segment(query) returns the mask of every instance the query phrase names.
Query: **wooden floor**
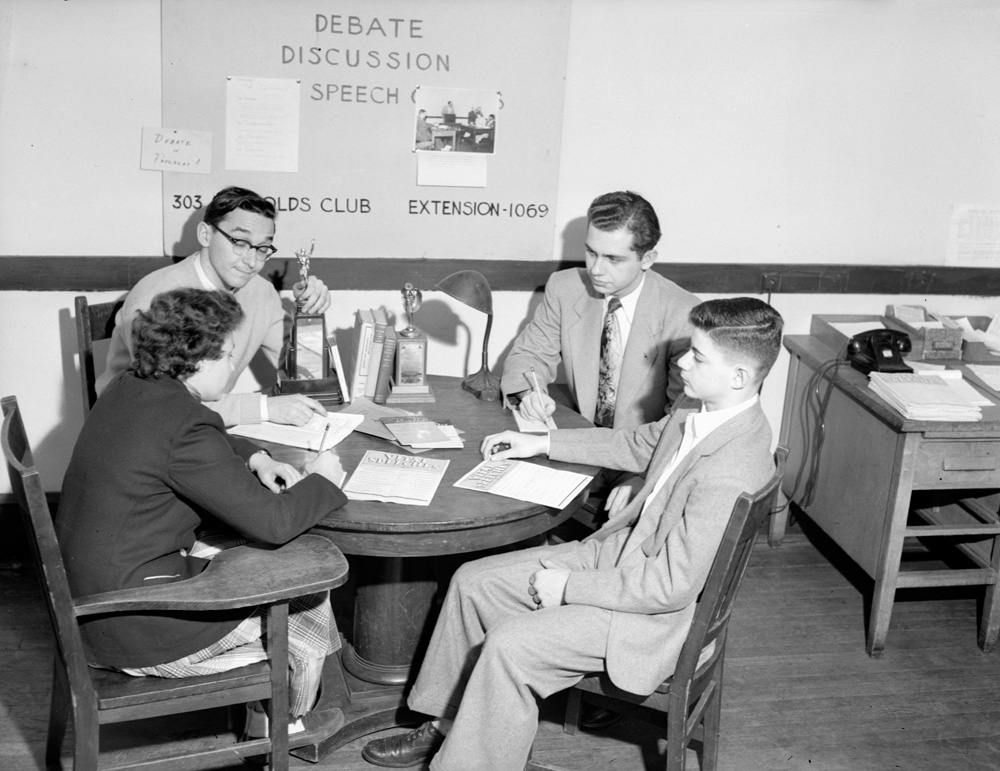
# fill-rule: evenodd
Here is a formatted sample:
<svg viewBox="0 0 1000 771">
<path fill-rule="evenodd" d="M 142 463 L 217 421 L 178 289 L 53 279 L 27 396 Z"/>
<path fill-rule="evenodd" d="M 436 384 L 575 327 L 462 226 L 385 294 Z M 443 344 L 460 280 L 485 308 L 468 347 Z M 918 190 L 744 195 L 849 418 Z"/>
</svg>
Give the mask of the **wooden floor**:
<svg viewBox="0 0 1000 771">
<path fill-rule="evenodd" d="M 898 593 L 884 657 L 873 661 L 864 653 L 864 625 L 870 581 L 806 522 L 792 528 L 780 550 L 758 544 L 732 621 L 726 668 L 720 763 L 721 771 L 882 771 L 888 769 L 934 771 L 1000 769 L 1000 652 L 984 656 L 976 646 L 977 592 L 966 588 L 935 592 L 912 590 Z M 0 573 L 0 770 L 43 769 L 42 757 L 48 707 L 51 647 L 48 623 L 31 572 L 6 566 Z M 559 698 L 544 705 L 535 754 L 538 760 L 584 771 L 639 771 L 661 768 L 662 734 L 640 723 L 622 723 L 600 734 L 563 735 L 559 723 Z M 292 758 L 292 767 L 329 771 L 375 771 L 359 756 L 364 739 L 333 752 L 316 765 Z M 689 751 L 689 768 L 698 769 L 696 752 Z M 911 557 L 919 562 L 925 555 L 915 546 Z"/>
</svg>

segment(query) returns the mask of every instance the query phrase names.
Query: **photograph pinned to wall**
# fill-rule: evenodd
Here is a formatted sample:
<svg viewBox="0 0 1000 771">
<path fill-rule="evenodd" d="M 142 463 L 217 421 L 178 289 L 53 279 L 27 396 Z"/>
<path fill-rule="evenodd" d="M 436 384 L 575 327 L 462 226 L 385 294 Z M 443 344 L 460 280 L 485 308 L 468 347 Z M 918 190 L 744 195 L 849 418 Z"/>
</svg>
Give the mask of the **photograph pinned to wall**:
<svg viewBox="0 0 1000 771">
<path fill-rule="evenodd" d="M 500 94 L 497 90 L 477 89 L 463 89 L 422 86 L 414 91 L 415 113 L 414 151 L 449 152 L 489 155 L 495 153 L 497 125 L 501 106 Z"/>
</svg>

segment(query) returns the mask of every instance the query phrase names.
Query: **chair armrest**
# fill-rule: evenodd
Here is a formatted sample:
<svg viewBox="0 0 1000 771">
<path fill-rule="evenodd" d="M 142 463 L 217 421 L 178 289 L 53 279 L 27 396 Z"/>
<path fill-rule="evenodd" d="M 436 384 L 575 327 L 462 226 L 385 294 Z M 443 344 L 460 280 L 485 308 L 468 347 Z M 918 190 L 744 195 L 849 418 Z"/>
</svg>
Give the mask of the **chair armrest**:
<svg viewBox="0 0 1000 771">
<path fill-rule="evenodd" d="M 257 544 L 244 545 L 220 552 L 199 575 L 186 580 L 146 587 L 119 590 L 80 597 L 74 600 L 76 616 L 139 610 L 149 611 L 166 610 L 205 611 L 258 606 L 333 589 L 343 584 L 348 577 L 348 563 L 339 548 L 326 537 L 315 534 L 305 534 L 276 549 Z"/>
</svg>

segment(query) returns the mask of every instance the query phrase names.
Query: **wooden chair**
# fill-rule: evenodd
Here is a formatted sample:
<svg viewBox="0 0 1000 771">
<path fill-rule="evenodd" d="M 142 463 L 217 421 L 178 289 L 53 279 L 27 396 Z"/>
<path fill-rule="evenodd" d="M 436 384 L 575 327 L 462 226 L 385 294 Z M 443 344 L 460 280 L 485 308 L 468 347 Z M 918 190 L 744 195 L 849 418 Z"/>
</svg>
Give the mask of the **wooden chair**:
<svg viewBox="0 0 1000 771">
<path fill-rule="evenodd" d="M 716 767 L 721 708 L 723 666 L 728 625 L 734 602 L 759 531 L 774 505 L 788 452 L 786 447 L 778 447 L 775 453 L 775 473 L 766 485 L 752 496 L 746 493 L 739 496 L 699 601 L 688 635 L 681 651 L 675 672 L 650 695 L 643 697 L 620 690 L 603 673 L 589 675 L 569 691 L 564 729 L 569 734 L 576 733 L 582 701 L 595 703 L 630 717 L 636 717 L 667 728 L 666 771 L 685 770 L 687 744 L 694 738 L 702 742 L 702 771 L 714 771 Z M 563 771 L 557 767 L 529 760 L 525 771 Z"/>
<path fill-rule="evenodd" d="M 99 729 L 101 725 L 239 704 L 255 700 L 270 700 L 270 736 L 234 742 L 230 734 L 211 746 L 201 742 L 187 754 L 172 754 L 165 760 L 146 752 L 124 760 L 119 752 L 104 769 L 198 769 L 234 763 L 241 757 L 270 754 L 271 768 L 280 771 L 288 768 L 288 662 L 287 639 L 288 601 L 294 597 L 327 591 L 347 581 L 347 561 L 337 547 L 324 536 L 306 534 L 277 549 L 243 546 L 221 552 L 199 576 L 185 581 L 138 589 L 129 589 L 73 598 L 41 482 L 33 460 L 15 396 L 2 398 L 3 422 L 1 440 L 12 487 L 26 518 L 56 644 L 46 763 L 51 767 L 61 767 L 61 750 L 70 712 L 74 726 L 73 767 L 78 771 L 98 769 Z M 78 623 L 83 616 L 134 611 L 211 611 L 267 606 L 267 645 L 269 660 L 220 674 L 178 679 L 139 677 L 88 667 Z"/>
<path fill-rule="evenodd" d="M 96 401 L 97 397 L 95 386 L 96 379 L 93 355 L 93 342 L 110 338 L 114 329 L 116 316 L 123 304 L 124 300 L 89 305 L 86 296 L 76 296 L 75 302 L 76 321 L 81 378 L 83 391 L 84 413 L 85 418 Z"/>
</svg>

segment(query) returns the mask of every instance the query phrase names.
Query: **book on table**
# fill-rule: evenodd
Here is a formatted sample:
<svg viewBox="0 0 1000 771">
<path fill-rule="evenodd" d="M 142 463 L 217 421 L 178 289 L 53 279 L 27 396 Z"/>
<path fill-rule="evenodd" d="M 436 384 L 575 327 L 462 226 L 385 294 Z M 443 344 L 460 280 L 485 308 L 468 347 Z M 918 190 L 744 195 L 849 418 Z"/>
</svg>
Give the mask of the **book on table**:
<svg viewBox="0 0 1000 771">
<path fill-rule="evenodd" d="M 429 506 L 449 464 L 448 460 L 411 456 L 379 451 L 367 450 L 342 491 L 351 500 L 369 500 L 412 505 Z"/>
<path fill-rule="evenodd" d="M 350 399 L 356 399 L 365 396 L 375 325 L 374 317 L 370 309 L 358 309 L 356 313 L 354 333 L 352 339 L 350 387 Z"/>
<path fill-rule="evenodd" d="M 385 336 L 380 365 L 378 372 L 373 400 L 376 404 L 386 404 L 393 384 L 393 374 L 397 344 L 397 335 L 395 329 L 389 324 L 385 330 Z"/>
<path fill-rule="evenodd" d="M 388 321 L 382 308 L 368 310 L 373 320 L 374 326 L 372 335 L 371 350 L 369 354 L 364 397 L 374 401 L 379 371 L 381 367 L 383 351 L 385 344 Z"/>
<path fill-rule="evenodd" d="M 351 394 L 348 388 L 347 379 L 336 338 L 332 333 L 328 337 L 328 345 L 330 353 L 330 367 L 335 371 L 343 403 L 349 403 L 351 399 Z"/>
</svg>

